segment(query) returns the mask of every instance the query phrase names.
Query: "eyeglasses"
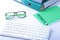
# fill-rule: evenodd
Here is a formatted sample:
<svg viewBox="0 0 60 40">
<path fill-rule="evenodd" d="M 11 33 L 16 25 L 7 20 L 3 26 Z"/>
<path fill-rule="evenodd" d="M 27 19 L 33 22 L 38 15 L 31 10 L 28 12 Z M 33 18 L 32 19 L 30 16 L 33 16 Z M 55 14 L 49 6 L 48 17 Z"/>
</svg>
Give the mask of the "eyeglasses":
<svg viewBox="0 0 60 40">
<path fill-rule="evenodd" d="M 26 12 L 24 11 L 20 11 L 18 12 L 9 12 L 5 14 L 6 18 L 7 19 L 11 19 L 15 17 L 16 16 L 20 18 L 25 18 L 26 16 Z"/>
</svg>

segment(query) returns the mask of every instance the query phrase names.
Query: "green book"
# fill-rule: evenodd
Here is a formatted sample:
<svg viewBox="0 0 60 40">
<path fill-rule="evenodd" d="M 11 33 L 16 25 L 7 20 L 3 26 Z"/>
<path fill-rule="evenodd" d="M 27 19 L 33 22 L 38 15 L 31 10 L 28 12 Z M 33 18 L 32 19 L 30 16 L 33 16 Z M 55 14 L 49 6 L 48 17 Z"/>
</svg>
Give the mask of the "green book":
<svg viewBox="0 0 60 40">
<path fill-rule="evenodd" d="M 41 21 L 44 25 L 48 25 L 60 19 L 60 8 L 58 6 L 54 6 L 52 7 L 45 9 L 47 10 L 42 11 L 38 12 L 40 13 L 34 14 L 34 17 L 38 19 L 40 23 Z"/>
</svg>

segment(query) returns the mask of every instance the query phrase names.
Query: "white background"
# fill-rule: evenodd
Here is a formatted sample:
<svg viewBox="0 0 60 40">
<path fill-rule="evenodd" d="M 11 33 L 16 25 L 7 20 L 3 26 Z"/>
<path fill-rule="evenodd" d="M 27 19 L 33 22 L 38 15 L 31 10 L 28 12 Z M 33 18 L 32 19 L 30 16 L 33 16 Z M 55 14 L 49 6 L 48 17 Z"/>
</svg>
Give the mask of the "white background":
<svg viewBox="0 0 60 40">
<path fill-rule="evenodd" d="M 38 22 L 38 19 L 37 21 L 34 17 L 33 19 L 33 14 L 38 13 L 38 11 L 32 9 L 23 5 L 16 2 L 12 0 L 0 0 L 0 31 L 3 25 L 4 26 L 5 21 L 6 23 L 5 17 L 5 13 L 10 12 L 25 11 L 27 12 L 27 17 L 24 19 L 19 19 L 21 24 L 23 21 L 26 25 L 27 24 L 40 25 L 41 27 L 42 24 Z M 50 40 L 60 40 L 60 20 L 48 26 L 51 27 L 52 31 L 50 36 Z M 20 39 L 13 38 L 5 37 L 4 37 L 0 36 L 0 40 L 22 40 Z M 56 5 L 60 7 L 60 2 L 59 4 L 60 1 L 55 4 Z M 14 21 L 16 21 L 15 19 Z M 29 18 L 28 19 L 28 17 L 29 17 Z M 18 22 L 19 22 L 19 21 L 18 20 Z"/>
</svg>

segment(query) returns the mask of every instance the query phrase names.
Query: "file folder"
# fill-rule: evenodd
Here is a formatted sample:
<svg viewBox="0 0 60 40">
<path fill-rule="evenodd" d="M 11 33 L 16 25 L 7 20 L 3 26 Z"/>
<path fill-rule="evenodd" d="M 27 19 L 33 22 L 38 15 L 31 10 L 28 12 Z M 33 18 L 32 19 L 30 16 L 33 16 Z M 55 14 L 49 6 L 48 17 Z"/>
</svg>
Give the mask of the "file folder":
<svg viewBox="0 0 60 40">
<path fill-rule="evenodd" d="M 14 0 L 17 2 L 25 5 L 38 11 L 41 11 L 47 8 L 57 2 L 59 0 Z"/>
<path fill-rule="evenodd" d="M 39 3 L 44 3 L 49 0 L 31 0 L 36 2 Z"/>
<path fill-rule="evenodd" d="M 28 0 L 22 0 L 22 2 L 21 3 L 27 6 L 36 10 L 40 11 L 41 6 L 42 4 L 32 1 Z"/>
<path fill-rule="evenodd" d="M 44 25 L 48 25 L 58 20 L 60 20 L 60 8 L 57 6 L 52 6 L 54 7 L 47 8 L 47 9 L 36 14 L 34 14 L 34 17 L 40 21 L 38 22 L 42 22 Z"/>
<path fill-rule="evenodd" d="M 45 3 L 47 1 L 49 0 L 45 0 L 41 2 L 39 1 L 41 0 L 24 0 L 18 1 L 20 0 L 14 0 L 17 2 L 25 5 L 38 11 L 40 11 L 41 8 L 44 2 Z"/>
</svg>

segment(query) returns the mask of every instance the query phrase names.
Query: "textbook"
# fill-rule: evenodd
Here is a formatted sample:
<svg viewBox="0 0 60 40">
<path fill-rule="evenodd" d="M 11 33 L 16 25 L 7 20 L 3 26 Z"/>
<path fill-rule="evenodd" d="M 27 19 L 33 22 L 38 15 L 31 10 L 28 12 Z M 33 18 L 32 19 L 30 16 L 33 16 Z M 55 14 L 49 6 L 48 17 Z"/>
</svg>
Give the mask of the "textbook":
<svg viewBox="0 0 60 40">
<path fill-rule="evenodd" d="M 60 20 L 60 8 L 57 6 L 52 6 L 54 7 L 47 8 L 47 9 L 36 14 L 34 14 L 34 17 L 38 20 L 40 21 L 38 22 L 42 22 L 44 25 L 48 25 L 52 23 L 58 21 L 56 20 Z"/>
</svg>

